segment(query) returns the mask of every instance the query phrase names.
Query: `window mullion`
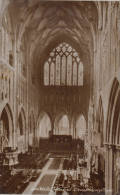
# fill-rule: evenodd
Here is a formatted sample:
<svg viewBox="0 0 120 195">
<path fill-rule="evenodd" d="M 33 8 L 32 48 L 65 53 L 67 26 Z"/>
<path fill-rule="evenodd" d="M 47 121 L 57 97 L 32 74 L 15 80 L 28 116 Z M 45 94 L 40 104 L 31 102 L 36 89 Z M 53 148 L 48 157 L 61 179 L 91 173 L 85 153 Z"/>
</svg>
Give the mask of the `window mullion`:
<svg viewBox="0 0 120 195">
<path fill-rule="evenodd" d="M 55 50 L 55 65 L 54 72 L 55 72 L 54 75 L 55 73 L 54 78 L 54 85 L 56 85 L 56 48 Z"/>
<path fill-rule="evenodd" d="M 62 83 L 62 57 L 64 56 L 60 56 L 60 86 Z"/>
<path fill-rule="evenodd" d="M 65 84 L 67 87 L 67 55 L 66 58 L 66 75 Z"/>
<path fill-rule="evenodd" d="M 51 65 L 49 63 L 49 84 L 50 86 L 51 74 Z"/>
<path fill-rule="evenodd" d="M 51 82 L 53 86 L 59 85 L 58 86 L 79 86 L 80 83 L 83 76 L 83 72 L 79 72 L 82 71 L 79 62 L 80 59 L 78 53 L 66 43 L 66 46 L 65 43 L 62 43 L 56 47 L 50 54 L 49 58 L 46 63 L 48 64 L 48 66 L 47 71 L 45 68 L 44 71 L 44 75 L 43 73 L 45 84 L 46 85 L 51 85 Z M 82 82 L 81 85 L 83 85 Z M 53 65 L 54 63 L 54 67 Z M 81 75 L 82 73 L 82 77 Z M 46 80 L 45 78 L 46 76 Z"/>
<path fill-rule="evenodd" d="M 79 63 L 77 63 L 77 87 L 78 85 L 79 71 L 78 73 L 79 69 Z"/>
<path fill-rule="evenodd" d="M 73 54 L 72 57 L 72 87 L 73 85 L 73 75 L 74 65 L 73 58 Z"/>
</svg>

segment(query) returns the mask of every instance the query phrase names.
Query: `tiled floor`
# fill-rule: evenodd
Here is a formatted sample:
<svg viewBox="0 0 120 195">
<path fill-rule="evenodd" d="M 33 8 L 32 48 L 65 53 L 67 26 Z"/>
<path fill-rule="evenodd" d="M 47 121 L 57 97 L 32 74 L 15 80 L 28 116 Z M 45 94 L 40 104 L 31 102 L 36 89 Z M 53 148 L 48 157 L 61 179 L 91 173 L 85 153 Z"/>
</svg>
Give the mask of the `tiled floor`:
<svg viewBox="0 0 120 195">
<path fill-rule="evenodd" d="M 57 174 L 60 169 L 61 171 L 62 165 L 61 163 L 64 162 L 60 159 L 58 159 L 50 158 L 49 160 L 43 169 L 42 169 L 40 177 L 38 178 L 36 182 L 31 182 L 27 188 L 24 192 L 23 194 L 34 194 L 45 195 L 43 194 L 47 195 L 50 194 L 52 186 L 55 180 Z"/>
<path fill-rule="evenodd" d="M 37 194 L 35 193 L 40 194 L 42 195 L 43 194 L 48 194 L 50 192 L 54 178 L 55 178 L 55 175 L 45 175 L 41 178 L 40 182 L 37 187 L 34 191 L 33 194 Z"/>
<path fill-rule="evenodd" d="M 50 166 L 49 165 L 49 169 L 55 170 L 59 169 L 61 161 L 61 159 L 60 158 L 57 158 L 53 159 L 53 160 Z"/>
</svg>

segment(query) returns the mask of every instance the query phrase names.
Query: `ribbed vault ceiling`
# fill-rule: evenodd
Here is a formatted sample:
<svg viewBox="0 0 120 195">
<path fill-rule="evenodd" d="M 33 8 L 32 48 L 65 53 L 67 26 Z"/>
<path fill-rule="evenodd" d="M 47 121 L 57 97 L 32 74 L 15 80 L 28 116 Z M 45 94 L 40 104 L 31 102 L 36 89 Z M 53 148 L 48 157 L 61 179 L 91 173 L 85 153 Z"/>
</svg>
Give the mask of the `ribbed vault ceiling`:
<svg viewBox="0 0 120 195">
<path fill-rule="evenodd" d="M 50 2 L 45 1 L 45 2 L 38 0 L 11 0 L 9 7 L 9 15 L 11 18 L 11 23 L 15 32 L 17 32 L 17 39 L 20 46 L 22 38 L 26 36 L 26 47 L 29 47 L 29 51 L 30 55 L 29 59 L 31 64 L 34 65 L 34 71 L 35 69 L 35 65 L 38 73 L 38 68 L 49 51 L 61 41 L 67 41 L 68 42 L 77 49 L 78 47 L 79 51 L 80 57 L 89 56 L 89 63 L 90 61 L 91 52 L 93 45 L 93 39 L 92 35 L 95 30 L 96 32 L 98 18 L 96 4 L 93 2 L 72 2 L 54 1 Z"/>
<path fill-rule="evenodd" d="M 95 35 L 98 29 L 100 19 L 101 11 L 99 14 L 101 4 L 96 2 L 76 1 L 77 2 L 71 1 L 51 1 L 29 0 L 4 0 L 3 2 L 9 2 L 9 6 L 7 6 L 4 16 L 3 20 L 6 24 L 6 28 L 8 28 L 11 33 L 11 36 L 14 36 L 13 40 L 16 39 L 17 50 L 22 49 L 24 46 L 25 51 L 28 55 L 27 62 L 33 75 L 37 82 L 38 87 L 40 87 L 40 83 L 42 76 L 42 70 L 44 62 L 47 58 L 49 54 L 49 52 L 61 42 L 66 42 L 70 44 L 74 49 L 76 49 L 84 66 L 84 85 L 80 93 L 79 88 L 78 92 L 81 96 L 81 108 L 83 104 L 84 104 L 82 111 L 87 111 L 89 103 L 90 94 L 92 94 L 94 73 L 93 62 L 94 41 Z M 70 97 L 73 89 L 71 88 L 69 92 L 70 92 Z M 64 91 L 67 89 L 61 89 Z M 49 94 L 53 94 L 50 91 Z M 4 7 L 6 6 L 4 3 Z M 59 89 L 55 89 L 59 91 Z M 84 103 L 82 103 L 83 99 Z"/>
</svg>

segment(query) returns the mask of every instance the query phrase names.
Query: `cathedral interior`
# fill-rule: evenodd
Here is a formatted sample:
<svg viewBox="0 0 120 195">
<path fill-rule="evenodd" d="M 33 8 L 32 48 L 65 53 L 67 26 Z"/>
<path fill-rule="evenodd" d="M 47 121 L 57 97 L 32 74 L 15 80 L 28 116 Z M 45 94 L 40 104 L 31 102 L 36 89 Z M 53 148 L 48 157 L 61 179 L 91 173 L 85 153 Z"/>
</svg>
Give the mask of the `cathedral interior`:
<svg viewBox="0 0 120 195">
<path fill-rule="evenodd" d="M 120 1 L 59 1 L 55 0 L 51 1 L 33 0 L 0 0 L 0 194 L 13 194 L 66 195 L 94 194 L 115 195 L 120 194 Z"/>
</svg>

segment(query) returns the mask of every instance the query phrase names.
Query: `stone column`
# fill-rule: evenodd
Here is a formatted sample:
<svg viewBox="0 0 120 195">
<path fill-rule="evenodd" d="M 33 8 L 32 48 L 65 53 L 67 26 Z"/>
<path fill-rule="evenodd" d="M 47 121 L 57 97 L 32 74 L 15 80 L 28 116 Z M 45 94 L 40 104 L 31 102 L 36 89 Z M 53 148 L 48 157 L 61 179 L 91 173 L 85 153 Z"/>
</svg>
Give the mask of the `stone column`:
<svg viewBox="0 0 120 195">
<path fill-rule="evenodd" d="M 69 135 L 71 135 L 71 122 L 70 120 L 69 127 Z"/>
<path fill-rule="evenodd" d="M 14 133 L 13 137 L 14 137 L 13 139 L 13 143 L 14 147 L 17 147 L 18 143 L 17 144 L 18 140 L 18 131 L 17 133 L 18 129 L 17 127 L 18 123 L 17 124 L 18 120 L 17 122 L 18 116 L 17 112 L 18 108 L 18 101 L 17 90 L 18 86 L 17 77 L 17 67 L 18 69 L 17 62 L 17 58 L 16 43 L 16 35 L 14 34 L 12 34 L 13 42 L 13 59 L 14 57 L 13 65 L 15 70 L 14 72 L 14 76 L 13 87 L 12 85 L 14 95 L 13 96 L 14 100 L 13 98 L 14 104 L 14 131 L 13 135 Z"/>
<path fill-rule="evenodd" d="M 76 139 L 76 121 L 74 119 L 73 124 L 73 138 Z"/>
<path fill-rule="evenodd" d="M 54 121 L 52 119 L 51 124 L 51 135 L 54 135 Z"/>
<path fill-rule="evenodd" d="M 105 194 L 108 195 L 109 193 L 109 156 L 108 145 L 106 145 L 106 146 L 105 150 L 106 148 L 105 155 Z"/>
<path fill-rule="evenodd" d="M 99 161 L 98 156 L 97 150 L 98 152 L 98 147 L 96 145 L 95 149 L 96 153 L 95 151 L 95 168 L 98 173 L 98 159 Z"/>
<path fill-rule="evenodd" d="M 113 168 L 114 164 L 113 163 L 114 159 L 113 152 L 113 147 L 114 146 L 110 145 L 108 147 L 108 159 L 107 157 L 108 161 L 106 163 L 106 177 L 105 181 L 106 183 L 107 181 L 106 186 L 107 184 L 106 195 L 113 195 Z"/>
<path fill-rule="evenodd" d="M 74 139 L 74 133 L 73 126 L 73 122 L 71 118 L 70 123 L 70 134 L 71 132 L 70 136 L 71 134 L 73 139 Z"/>
<path fill-rule="evenodd" d="M 75 128 L 75 139 L 77 139 L 77 134 L 76 125 Z"/>
</svg>

